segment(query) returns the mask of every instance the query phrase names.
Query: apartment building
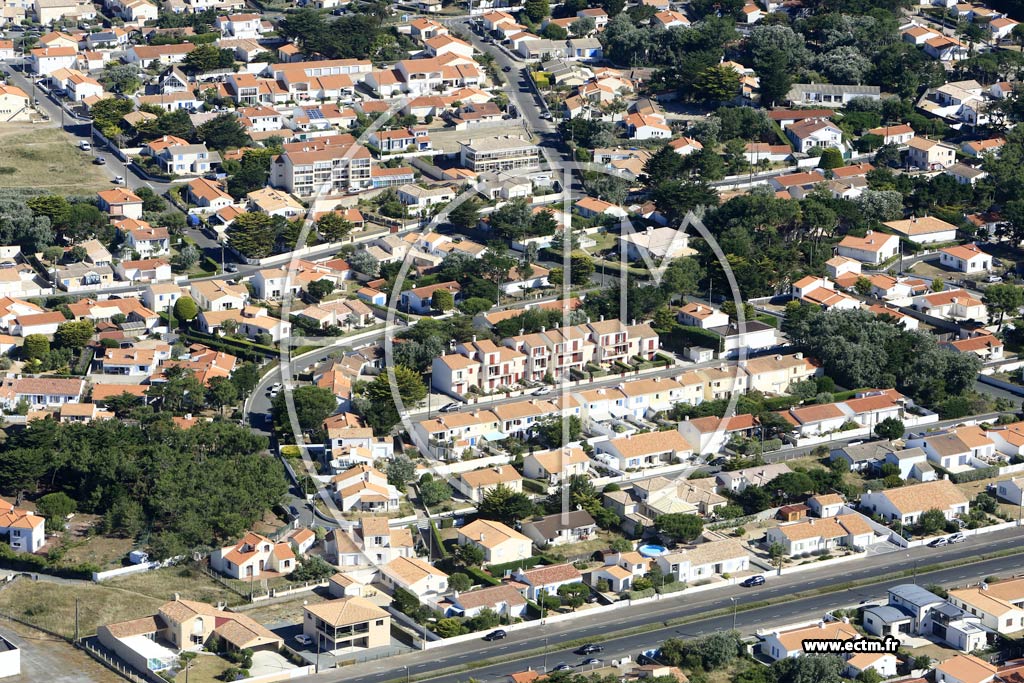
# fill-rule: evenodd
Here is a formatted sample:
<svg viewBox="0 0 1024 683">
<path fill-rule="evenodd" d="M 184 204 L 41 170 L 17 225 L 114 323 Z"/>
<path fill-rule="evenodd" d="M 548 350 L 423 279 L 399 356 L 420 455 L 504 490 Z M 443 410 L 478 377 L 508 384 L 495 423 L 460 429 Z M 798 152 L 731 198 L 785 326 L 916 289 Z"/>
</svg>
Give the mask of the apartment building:
<svg viewBox="0 0 1024 683">
<path fill-rule="evenodd" d="M 486 138 L 472 139 L 466 142 L 460 142 L 460 165 L 477 173 L 504 171 L 539 169 L 541 154 L 538 146 L 517 136 L 506 135 Z"/>
<path fill-rule="evenodd" d="M 298 149 L 288 149 L 271 164 L 271 184 L 300 197 L 309 197 L 324 191 L 330 194 L 341 194 L 352 193 L 372 187 L 373 181 L 371 176 L 372 160 L 369 150 L 361 145 L 351 142 L 331 144 L 330 138 L 326 145 L 322 139 L 318 139 Z"/>
</svg>

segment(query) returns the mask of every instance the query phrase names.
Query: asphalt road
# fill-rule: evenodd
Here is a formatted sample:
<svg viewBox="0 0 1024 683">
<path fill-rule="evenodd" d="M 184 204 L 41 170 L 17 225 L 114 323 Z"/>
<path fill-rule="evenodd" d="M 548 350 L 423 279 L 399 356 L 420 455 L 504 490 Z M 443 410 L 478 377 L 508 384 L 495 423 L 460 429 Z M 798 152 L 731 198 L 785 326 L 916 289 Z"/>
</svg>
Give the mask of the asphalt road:
<svg viewBox="0 0 1024 683">
<path fill-rule="evenodd" d="M 496 682 L 515 672 L 530 668 L 543 670 L 564 663 L 577 665 L 584 659 L 567 648 L 552 651 L 545 655 L 532 655 L 462 673 L 431 676 L 431 672 L 467 665 L 485 658 L 509 656 L 569 641 L 592 638 L 599 640 L 612 629 L 626 629 L 686 617 L 699 618 L 683 626 L 666 626 L 646 633 L 607 640 L 601 657 L 604 661 L 658 647 L 668 637 L 691 637 L 732 628 L 734 616 L 730 614 L 700 619 L 700 615 L 733 606 L 732 597 L 738 607 L 755 602 L 911 568 L 918 564 L 973 558 L 981 553 L 1019 547 L 1021 536 L 1019 528 L 971 538 L 962 544 L 941 549 L 923 548 L 873 555 L 821 570 L 778 577 L 769 575 L 765 585 L 757 588 L 722 588 L 682 599 L 666 597 L 661 601 L 623 608 L 611 613 L 598 613 L 567 622 L 510 633 L 508 638 L 493 644 L 476 640 L 426 652 L 416 652 L 379 661 L 361 663 L 358 669 L 342 668 L 295 680 L 314 682 L 379 683 L 401 679 L 405 674 L 442 683 L 458 683 L 470 679 Z M 817 618 L 832 610 L 857 604 L 863 600 L 884 599 L 888 587 L 916 580 L 905 578 L 820 596 L 791 600 L 764 607 L 735 613 L 735 626 L 747 635 L 758 629 Z M 968 585 L 994 573 L 1006 575 L 1021 571 L 1021 557 L 1010 556 L 918 575 L 917 584 Z"/>
</svg>

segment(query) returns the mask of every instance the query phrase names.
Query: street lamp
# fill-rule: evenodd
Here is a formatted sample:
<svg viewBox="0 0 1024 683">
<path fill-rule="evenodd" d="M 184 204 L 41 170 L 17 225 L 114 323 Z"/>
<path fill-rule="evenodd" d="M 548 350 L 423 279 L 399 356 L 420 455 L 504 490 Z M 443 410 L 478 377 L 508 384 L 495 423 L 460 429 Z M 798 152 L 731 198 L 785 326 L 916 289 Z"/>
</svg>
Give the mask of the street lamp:
<svg viewBox="0 0 1024 683">
<path fill-rule="evenodd" d="M 547 672 L 547 660 L 548 652 L 547 654 L 548 641 L 548 637 L 544 637 L 544 648 L 543 665 L 543 669 L 546 674 Z"/>
<path fill-rule="evenodd" d="M 734 595 L 729 598 L 732 603 L 733 607 L 732 631 L 736 631 L 737 611 L 737 599 Z"/>
<path fill-rule="evenodd" d="M 409 683 L 410 680 L 409 667 L 408 665 L 403 665 L 405 672 L 406 683 Z"/>
</svg>

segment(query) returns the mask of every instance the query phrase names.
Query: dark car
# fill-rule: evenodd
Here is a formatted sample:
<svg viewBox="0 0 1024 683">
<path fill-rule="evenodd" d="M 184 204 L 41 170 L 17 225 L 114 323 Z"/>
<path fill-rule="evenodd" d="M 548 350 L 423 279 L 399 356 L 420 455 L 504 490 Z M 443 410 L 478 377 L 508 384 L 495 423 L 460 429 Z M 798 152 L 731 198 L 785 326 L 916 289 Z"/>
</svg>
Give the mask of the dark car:
<svg viewBox="0 0 1024 683">
<path fill-rule="evenodd" d="M 97 165 L 105 165 L 106 161 L 104 157 L 95 157 L 93 163 Z"/>
<path fill-rule="evenodd" d="M 763 585 L 765 582 L 765 577 L 762 575 L 757 575 L 749 577 L 740 583 L 740 586 L 745 587 L 751 587 Z"/>
<path fill-rule="evenodd" d="M 512 71 L 512 67 L 510 66 L 504 66 L 502 69 L 502 71 L 507 73 Z"/>
<path fill-rule="evenodd" d="M 589 643 L 591 644 L 586 644 L 578 649 L 576 653 L 583 655 L 587 655 L 601 652 L 604 650 L 603 646 L 593 643 Z"/>
<path fill-rule="evenodd" d="M 484 640 L 487 641 L 501 640 L 507 637 L 507 631 L 499 629 L 491 632 L 484 636 Z"/>
<path fill-rule="evenodd" d="M 452 402 L 445 405 L 439 409 L 439 412 L 446 413 L 456 412 L 460 409 L 461 404 L 457 402 Z"/>
</svg>

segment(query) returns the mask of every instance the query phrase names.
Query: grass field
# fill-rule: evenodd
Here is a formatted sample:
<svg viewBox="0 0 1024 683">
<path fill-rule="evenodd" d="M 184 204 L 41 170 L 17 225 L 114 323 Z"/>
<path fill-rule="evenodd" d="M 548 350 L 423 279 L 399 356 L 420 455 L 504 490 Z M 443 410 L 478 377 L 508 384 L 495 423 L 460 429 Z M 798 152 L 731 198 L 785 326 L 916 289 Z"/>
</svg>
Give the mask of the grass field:
<svg viewBox="0 0 1024 683">
<path fill-rule="evenodd" d="M 4 150 L 0 164 L 0 188 L 21 188 L 34 187 L 66 194 L 89 194 L 112 187 L 110 177 L 104 169 L 91 163 L 92 155 L 77 149 L 72 137 L 53 124 L 10 123 L 0 127 L 0 149 Z"/>
<path fill-rule="evenodd" d="M 130 591 L 159 600 L 161 604 L 174 598 L 176 592 L 181 598 L 200 601 L 216 605 L 220 600 L 230 605 L 238 604 L 244 601 L 240 596 L 221 585 L 206 575 L 191 567 L 169 567 L 124 577 L 104 582 L 105 585 Z"/>
<path fill-rule="evenodd" d="M 149 597 L 101 585 L 78 584 L 57 586 L 52 583 L 19 578 L 14 583 L 0 591 L 0 612 L 20 618 L 32 624 L 67 637 L 74 637 L 76 597 L 79 599 L 79 614 L 80 634 L 87 635 L 95 633 L 98 626 L 107 623 L 138 618 L 155 613 L 164 600 Z"/>
</svg>

